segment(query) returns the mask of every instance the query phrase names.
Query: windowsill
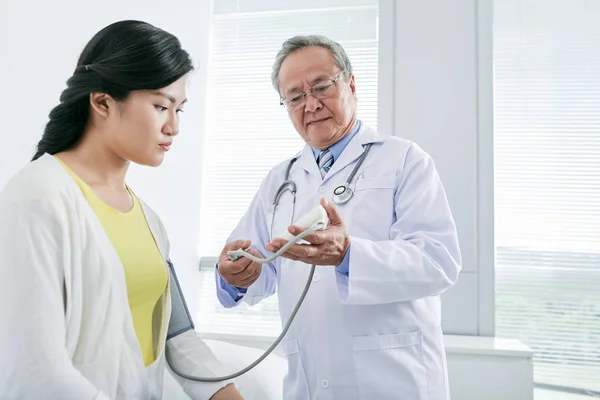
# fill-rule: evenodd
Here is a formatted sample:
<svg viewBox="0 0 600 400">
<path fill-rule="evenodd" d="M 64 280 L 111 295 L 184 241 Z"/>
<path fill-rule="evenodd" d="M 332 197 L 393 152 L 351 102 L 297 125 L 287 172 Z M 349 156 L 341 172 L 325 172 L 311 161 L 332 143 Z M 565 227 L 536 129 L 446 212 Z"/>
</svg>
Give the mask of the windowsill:
<svg viewBox="0 0 600 400">
<path fill-rule="evenodd" d="M 533 351 L 521 342 L 515 339 L 492 337 L 473 336 L 461 335 L 444 335 L 444 341 L 447 354 L 459 354 L 488 356 L 487 355 L 510 357 L 533 358 Z M 273 336 L 259 336 L 236 334 L 226 334 L 206 333 L 198 332 L 199 336 L 205 339 L 216 340 L 233 343 L 240 345 L 245 345 L 249 347 L 266 348 L 272 344 L 277 338 Z"/>
<path fill-rule="evenodd" d="M 204 339 L 216 340 L 240 345 L 249 347 L 264 348 L 268 348 L 276 339 L 276 337 L 268 336 L 249 335 L 237 334 L 223 334 L 202 332 L 198 332 L 198 336 Z"/>
<path fill-rule="evenodd" d="M 519 341 L 514 339 L 494 337 L 469 336 L 465 335 L 444 335 L 445 350 L 448 355 L 494 357 L 503 357 L 526 359 L 532 359 L 534 353 L 530 348 Z M 277 338 L 273 336 L 268 336 L 233 334 L 201 333 L 197 334 L 204 339 L 207 339 L 225 342 L 241 346 L 266 350 Z M 569 393 L 553 390 L 534 388 L 534 400 L 583 400 L 595 398 L 586 395 Z M 285 358 L 276 348 L 274 353 L 279 356 Z"/>
<path fill-rule="evenodd" d="M 576 394 L 562 392 L 558 391 L 543 389 L 536 388 L 534 391 L 534 399 L 537 400 L 588 400 L 597 399 L 598 397 Z"/>
<path fill-rule="evenodd" d="M 446 351 L 449 354 L 491 355 L 511 357 L 509 356 L 533 358 L 533 350 L 518 340 L 514 339 L 495 337 L 474 336 L 460 335 L 444 335 L 444 339 Z"/>
</svg>

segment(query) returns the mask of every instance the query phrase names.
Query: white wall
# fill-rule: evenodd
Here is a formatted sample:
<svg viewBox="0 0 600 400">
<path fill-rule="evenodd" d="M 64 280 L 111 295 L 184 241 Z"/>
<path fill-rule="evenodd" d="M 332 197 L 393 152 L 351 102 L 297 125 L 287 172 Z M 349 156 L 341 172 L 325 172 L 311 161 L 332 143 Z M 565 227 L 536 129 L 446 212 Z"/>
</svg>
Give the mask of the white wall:
<svg viewBox="0 0 600 400">
<path fill-rule="evenodd" d="M 493 232 L 491 96 L 491 0 L 455 0 L 451 2 L 439 0 L 381 0 L 380 124 L 383 130 L 392 129 L 399 135 L 416 141 L 434 157 L 447 191 L 458 227 L 464 260 L 464 269 L 457 285 L 444 295 L 443 324 L 446 334 L 493 334 Z M 114 21 L 129 18 L 146 20 L 176 34 L 200 66 L 193 79 L 188 94 L 190 100 L 182 119 L 182 131 L 166 161 L 159 169 L 133 168 L 129 182 L 159 213 L 167 226 L 173 246 L 172 253 L 191 311 L 195 316 L 198 259 L 196 251 L 198 242 L 201 176 L 200 152 L 204 122 L 205 85 L 211 9 L 210 1 L 184 0 L 169 8 L 165 2 L 133 0 L 127 2 L 112 0 L 96 4 L 92 12 L 87 11 L 89 4 L 70 0 L 37 3 L 33 13 L 31 6 L 17 0 L 3 0 L 0 16 L 0 86 L 3 90 L 0 105 L 4 146 L 0 146 L 0 188 L 21 167 L 27 163 L 41 134 L 49 111 L 56 102 L 83 46 L 97 30 Z"/>
<path fill-rule="evenodd" d="M 415 141 L 433 156 L 444 184 L 458 229 L 463 258 L 463 268 L 458 283 L 443 296 L 443 326 L 445 333 L 490 335 L 494 334 L 493 227 L 493 182 L 492 105 L 491 0 L 456 0 L 452 1 L 430 0 L 399 0 L 390 3 L 395 19 L 393 126 L 398 135 Z"/>
<path fill-rule="evenodd" d="M 0 11 L 0 87 L 2 91 L 0 98 L 0 120 L 2 124 L 2 145 L 0 149 L 0 187 L 32 157 L 35 145 L 41 136 L 50 109 L 57 104 L 59 96 L 74 68 L 79 54 L 89 39 L 99 30 L 110 23 L 124 19 L 139 19 L 155 24 L 179 37 L 183 45 L 191 54 L 199 69 L 195 72 L 188 90 L 189 103 L 182 117 L 181 131 L 162 168 L 132 168 L 129 183 L 161 216 L 169 232 L 172 245 L 172 256 L 190 306 L 194 308 L 198 260 L 197 256 L 200 177 L 200 160 L 198 156 L 202 143 L 205 78 L 211 1 L 182 0 L 169 6 L 165 1 L 149 0 L 108 0 L 97 4 L 73 0 L 37 1 L 33 7 L 30 3 L 16 0 L 2 0 Z"/>
</svg>

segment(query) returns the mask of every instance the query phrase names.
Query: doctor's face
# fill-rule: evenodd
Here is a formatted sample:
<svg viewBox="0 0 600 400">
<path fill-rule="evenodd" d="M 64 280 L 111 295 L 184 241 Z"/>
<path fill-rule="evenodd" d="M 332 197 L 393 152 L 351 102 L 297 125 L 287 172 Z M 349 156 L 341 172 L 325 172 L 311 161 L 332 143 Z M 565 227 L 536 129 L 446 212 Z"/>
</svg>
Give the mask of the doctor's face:
<svg viewBox="0 0 600 400">
<path fill-rule="evenodd" d="M 288 100 L 287 110 L 294 127 L 308 145 L 314 148 L 325 149 L 337 142 L 349 133 L 352 129 L 356 120 L 356 102 L 354 76 L 346 77 L 335 64 L 334 57 L 328 49 L 318 46 L 301 49 L 287 56 L 282 64 L 279 75 L 279 86 L 280 94 L 284 100 Z M 319 99 L 311 93 L 307 94 L 304 99 L 296 97 L 301 93 L 308 91 L 314 87 Z M 331 88 L 320 90 L 328 85 L 339 76 Z"/>
</svg>

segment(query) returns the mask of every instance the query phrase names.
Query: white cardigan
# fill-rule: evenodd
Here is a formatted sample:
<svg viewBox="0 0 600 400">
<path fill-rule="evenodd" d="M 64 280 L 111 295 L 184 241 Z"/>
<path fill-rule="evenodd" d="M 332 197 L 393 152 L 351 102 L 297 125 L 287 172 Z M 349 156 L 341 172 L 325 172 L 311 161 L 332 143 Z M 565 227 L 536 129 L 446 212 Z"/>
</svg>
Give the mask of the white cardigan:
<svg viewBox="0 0 600 400">
<path fill-rule="evenodd" d="M 165 364 L 164 352 L 167 328 L 171 310 L 169 288 L 165 290 L 155 315 L 156 361 L 145 369 L 131 318 L 123 269 L 120 259 L 96 216 L 76 184 L 60 164 L 52 156 L 46 155 L 22 169 L 7 185 L 0 196 L 0 399 L 59 399 L 64 400 L 161 399 Z M 166 342 L 178 370 L 194 375 L 209 376 L 225 375 L 222 365 L 192 330 Z M 175 377 L 191 399 L 208 399 L 227 383 L 200 383 Z M 165 230 L 156 214 L 143 204 L 149 225 L 163 255 L 167 260 L 169 245 Z"/>
</svg>

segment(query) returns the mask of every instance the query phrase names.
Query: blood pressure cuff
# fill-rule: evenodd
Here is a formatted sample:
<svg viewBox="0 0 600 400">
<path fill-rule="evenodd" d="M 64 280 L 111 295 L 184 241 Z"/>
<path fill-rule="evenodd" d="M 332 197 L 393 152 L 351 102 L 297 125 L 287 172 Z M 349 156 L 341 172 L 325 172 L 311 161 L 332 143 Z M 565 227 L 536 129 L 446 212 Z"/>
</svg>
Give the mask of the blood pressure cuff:
<svg viewBox="0 0 600 400">
<path fill-rule="evenodd" d="M 167 335 L 167 340 L 177 336 L 189 330 L 195 330 L 195 327 L 190 315 L 189 310 L 185 301 L 182 290 L 176 275 L 174 267 L 171 261 L 167 260 L 168 267 L 169 267 L 170 281 L 171 313 Z"/>
</svg>

